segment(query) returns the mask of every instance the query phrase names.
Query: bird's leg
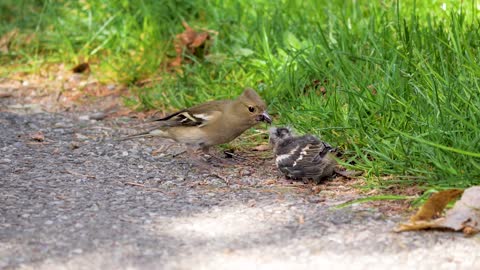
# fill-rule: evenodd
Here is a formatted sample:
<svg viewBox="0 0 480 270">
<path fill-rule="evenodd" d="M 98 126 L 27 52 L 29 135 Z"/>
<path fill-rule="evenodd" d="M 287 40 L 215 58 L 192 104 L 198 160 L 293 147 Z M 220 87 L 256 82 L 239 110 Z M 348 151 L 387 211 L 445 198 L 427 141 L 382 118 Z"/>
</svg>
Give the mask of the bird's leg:
<svg viewBox="0 0 480 270">
<path fill-rule="evenodd" d="M 210 148 L 205 146 L 201 146 L 197 151 L 198 151 L 201 156 L 202 154 L 202 158 L 207 162 L 209 162 L 213 156 L 210 153 Z"/>
<path fill-rule="evenodd" d="M 189 159 L 192 163 L 193 166 L 197 169 L 202 172 L 210 172 L 210 171 L 212 167 L 207 158 L 206 158 L 202 155 L 205 153 L 205 149 L 201 148 L 194 148 L 187 146 L 187 150 L 186 151 L 188 155 Z M 208 150 L 207 148 L 207 152 L 208 154 Z"/>
<path fill-rule="evenodd" d="M 193 149 L 188 146 L 187 151 L 194 167 L 199 173 L 207 174 L 207 176 L 211 176 L 216 177 L 224 181 L 229 186 L 229 180 L 220 172 L 216 172 L 210 161 L 214 157 L 209 154 L 209 148 L 204 147 L 197 149 Z M 202 156 L 202 154 L 207 156 L 208 157 Z"/>
</svg>

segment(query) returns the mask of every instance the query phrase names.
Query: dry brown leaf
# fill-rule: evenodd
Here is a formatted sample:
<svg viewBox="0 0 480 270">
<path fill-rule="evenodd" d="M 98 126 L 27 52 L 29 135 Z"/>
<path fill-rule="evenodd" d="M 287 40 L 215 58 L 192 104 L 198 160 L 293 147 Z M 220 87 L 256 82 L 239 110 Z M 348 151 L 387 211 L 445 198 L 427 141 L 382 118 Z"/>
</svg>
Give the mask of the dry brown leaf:
<svg viewBox="0 0 480 270">
<path fill-rule="evenodd" d="M 1 37 L 0 38 L 0 52 L 4 53 L 8 53 L 10 48 L 10 43 L 11 45 L 12 41 L 17 35 L 19 31 L 17 28 L 14 28 L 14 29 L 6 33 Z"/>
<path fill-rule="evenodd" d="M 437 229 L 448 229 L 456 231 L 462 231 L 467 235 L 471 235 L 480 231 L 480 186 L 475 186 L 465 190 L 460 200 L 456 202 L 453 208 L 447 211 L 445 217 L 434 219 L 428 219 L 429 216 L 433 216 L 439 211 L 432 211 L 437 210 L 444 204 L 446 205 L 449 202 L 445 202 L 448 196 L 451 199 L 455 198 L 455 194 L 459 195 L 459 190 L 450 190 L 450 192 L 444 194 L 445 199 L 433 198 L 436 200 L 435 205 L 430 207 L 431 209 L 423 213 L 423 215 L 414 219 L 414 217 L 410 218 L 414 220 L 408 223 L 402 224 L 394 230 L 397 232 L 415 230 L 439 228 Z M 420 218 L 426 218 L 425 220 L 421 220 Z M 426 204 L 431 200 L 429 199 Z M 419 214 L 418 212 L 415 216 Z M 443 211 L 444 206 L 442 208 Z"/>
<path fill-rule="evenodd" d="M 203 57 L 208 54 L 208 50 L 210 45 L 208 41 L 212 39 L 218 32 L 210 30 L 205 30 L 198 32 L 192 29 L 186 22 L 181 22 L 185 29 L 185 31 L 180 34 L 176 35 L 174 45 L 176 53 L 176 58 L 169 64 L 174 67 L 181 65 L 183 60 L 182 56 L 184 52 L 199 57 Z"/>
<path fill-rule="evenodd" d="M 205 32 L 201 32 L 203 33 L 197 33 L 193 40 L 189 46 L 191 48 L 196 48 L 202 46 L 209 38 L 209 33 Z"/>
<path fill-rule="evenodd" d="M 401 224 L 396 228 L 394 230 L 395 232 L 410 231 L 415 230 L 419 230 L 430 229 L 439 228 L 439 226 L 436 222 L 430 221 L 416 221 L 418 222 L 405 223 Z"/>
<path fill-rule="evenodd" d="M 418 211 L 415 215 L 410 218 L 410 222 L 423 221 L 427 221 L 439 217 L 442 212 L 446 206 L 449 202 L 455 199 L 463 193 L 464 190 L 454 189 L 447 190 L 441 191 L 432 195 L 424 204 Z"/>
<path fill-rule="evenodd" d="M 261 144 L 251 149 L 254 151 L 266 151 L 271 149 L 271 147 L 267 144 Z"/>
<path fill-rule="evenodd" d="M 40 131 L 38 132 L 37 132 L 31 135 L 30 138 L 31 140 L 39 142 L 43 142 L 45 139 L 44 134 Z"/>
</svg>

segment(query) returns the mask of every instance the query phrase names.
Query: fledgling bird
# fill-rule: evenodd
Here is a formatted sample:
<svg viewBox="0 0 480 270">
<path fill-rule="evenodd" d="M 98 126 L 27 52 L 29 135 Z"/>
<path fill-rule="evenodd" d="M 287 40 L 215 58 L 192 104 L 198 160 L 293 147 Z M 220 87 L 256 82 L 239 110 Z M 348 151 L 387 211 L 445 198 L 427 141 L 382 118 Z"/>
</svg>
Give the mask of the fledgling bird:
<svg viewBox="0 0 480 270">
<path fill-rule="evenodd" d="M 130 136 L 124 139 L 140 137 L 153 137 L 155 136 L 172 139 L 179 143 L 183 143 L 208 153 L 209 147 L 229 142 L 231 141 L 253 126 L 262 121 L 269 124 L 273 121 L 266 110 L 267 106 L 260 96 L 252 89 L 246 88 L 242 94 L 235 99 L 231 100 L 217 100 L 208 102 L 178 111 L 165 117 L 151 120 L 146 125 L 148 126 L 146 131 L 136 134 Z"/>
<path fill-rule="evenodd" d="M 318 182 L 334 175 L 335 171 L 335 167 L 337 163 L 333 156 L 336 149 L 312 135 L 295 136 L 289 128 L 279 127 L 273 127 L 269 130 L 270 136 L 270 144 L 272 145 L 275 158 L 275 163 L 278 169 L 288 177 L 297 180 L 304 180 L 311 179 Z"/>
</svg>

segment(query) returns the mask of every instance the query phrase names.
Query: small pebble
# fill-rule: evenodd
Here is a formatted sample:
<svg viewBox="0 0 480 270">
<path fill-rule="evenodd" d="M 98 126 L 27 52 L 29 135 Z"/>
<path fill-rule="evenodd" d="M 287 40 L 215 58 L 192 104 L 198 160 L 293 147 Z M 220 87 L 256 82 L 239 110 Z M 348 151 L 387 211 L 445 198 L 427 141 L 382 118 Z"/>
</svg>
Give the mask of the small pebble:
<svg viewBox="0 0 480 270">
<path fill-rule="evenodd" d="M 75 254 L 82 254 L 83 252 L 83 250 L 81 249 L 76 249 L 72 250 L 72 253 Z"/>
<path fill-rule="evenodd" d="M 78 120 L 82 121 L 86 121 L 90 120 L 90 119 L 89 115 L 82 115 L 78 117 Z"/>
<path fill-rule="evenodd" d="M 107 114 L 103 112 L 96 112 L 98 113 L 94 113 L 89 115 L 89 119 L 98 120 L 102 120 L 106 118 Z"/>
<path fill-rule="evenodd" d="M 19 148 L 23 146 L 23 143 L 19 142 L 17 142 L 13 144 L 14 147 Z"/>
<path fill-rule="evenodd" d="M 0 164 L 6 164 L 11 163 L 11 160 L 6 158 L 2 159 L 0 159 Z"/>
</svg>

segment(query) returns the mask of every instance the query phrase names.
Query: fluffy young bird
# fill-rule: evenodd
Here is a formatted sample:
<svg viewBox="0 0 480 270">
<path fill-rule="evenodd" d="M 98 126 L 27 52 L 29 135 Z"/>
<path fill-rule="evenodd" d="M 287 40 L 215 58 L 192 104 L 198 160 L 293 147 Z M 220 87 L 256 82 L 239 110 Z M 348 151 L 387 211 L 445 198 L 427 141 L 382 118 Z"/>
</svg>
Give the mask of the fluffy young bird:
<svg viewBox="0 0 480 270">
<path fill-rule="evenodd" d="M 270 143 L 273 147 L 273 151 L 275 156 L 275 162 L 278 169 L 288 177 L 296 180 L 311 179 L 317 182 L 332 176 L 335 172 L 336 163 L 332 153 L 336 151 L 332 146 L 320 140 L 312 135 L 295 136 L 289 128 L 275 127 L 270 128 Z"/>
<path fill-rule="evenodd" d="M 172 139 L 180 143 L 195 147 L 207 152 L 210 146 L 226 143 L 231 141 L 253 126 L 262 121 L 270 124 L 272 121 L 266 110 L 266 104 L 258 94 L 252 89 L 247 88 L 240 96 L 233 100 L 221 100 L 211 101 L 179 111 L 162 118 L 154 119 L 148 122 L 146 131 L 125 138 L 145 137 L 156 136 Z"/>
</svg>

